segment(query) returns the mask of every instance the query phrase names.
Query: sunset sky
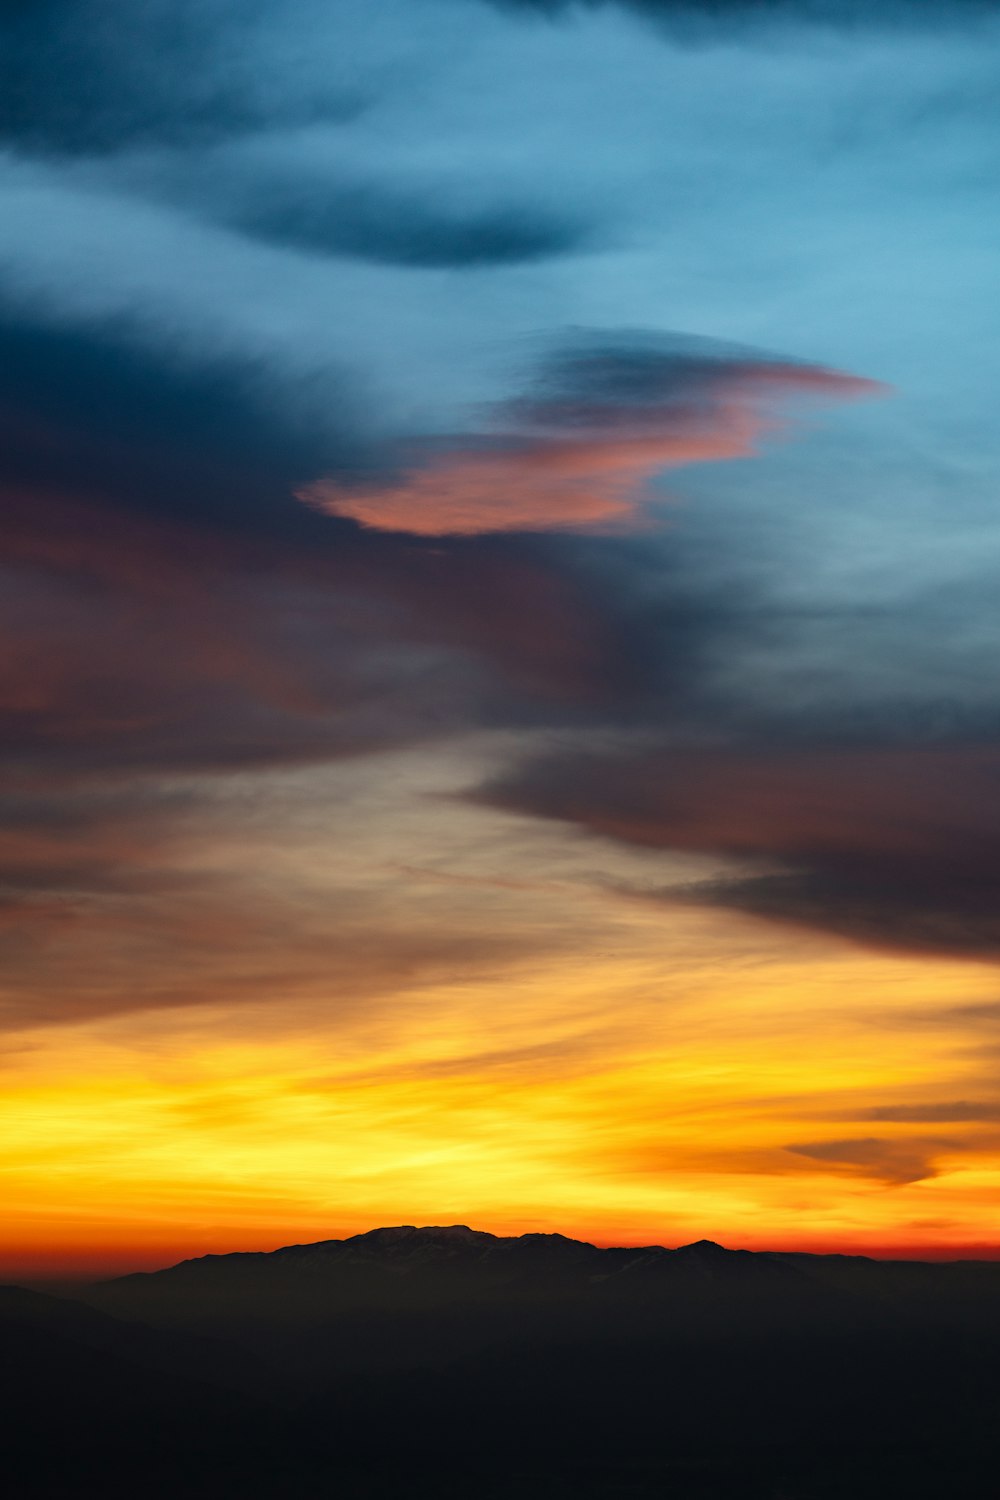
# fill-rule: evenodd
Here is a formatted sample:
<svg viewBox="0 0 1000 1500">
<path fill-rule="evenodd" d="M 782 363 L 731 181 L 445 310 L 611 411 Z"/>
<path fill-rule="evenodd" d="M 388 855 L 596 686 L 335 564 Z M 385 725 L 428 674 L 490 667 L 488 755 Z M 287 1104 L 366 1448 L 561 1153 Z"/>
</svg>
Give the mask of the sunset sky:
<svg viewBox="0 0 1000 1500">
<path fill-rule="evenodd" d="M 509 0 L 7 0 L 0 11 L 0 477 L 3 522 L 0 789 L 0 1278 L 101 1274 L 405 1223 L 466 1223 L 499 1233 L 554 1230 L 603 1243 L 687 1243 L 936 1256 L 1000 1255 L 1000 297 L 999 15 L 989 0 Z"/>
</svg>

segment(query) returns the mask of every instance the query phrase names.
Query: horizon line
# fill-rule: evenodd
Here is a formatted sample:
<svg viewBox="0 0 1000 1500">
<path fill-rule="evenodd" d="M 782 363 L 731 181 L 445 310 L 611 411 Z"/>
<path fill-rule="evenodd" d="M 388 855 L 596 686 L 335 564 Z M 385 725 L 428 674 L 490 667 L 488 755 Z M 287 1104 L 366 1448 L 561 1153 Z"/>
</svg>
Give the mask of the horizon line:
<svg viewBox="0 0 1000 1500">
<path fill-rule="evenodd" d="M 1000 1262 L 1000 1243 L 971 1242 L 960 1246 L 932 1246 L 909 1243 L 885 1244 L 853 1248 L 834 1243 L 827 1248 L 810 1241 L 768 1245 L 725 1244 L 705 1235 L 673 1246 L 650 1240 L 584 1239 L 555 1230 L 529 1230 L 507 1234 L 478 1228 L 460 1221 L 438 1222 L 378 1224 L 366 1230 L 302 1240 L 291 1239 L 269 1246 L 237 1245 L 185 1255 L 183 1247 L 164 1249 L 162 1262 L 153 1252 L 136 1249 L 132 1256 L 105 1248 L 81 1260 L 63 1252 L 50 1272 L 43 1271 L 32 1253 L 0 1263 L 0 1285 L 34 1288 L 83 1286 L 133 1275 L 151 1275 L 198 1261 L 244 1255 L 271 1255 L 287 1251 L 348 1242 L 391 1231 L 462 1231 L 496 1240 L 555 1238 L 601 1250 L 625 1249 L 658 1250 L 670 1254 L 704 1244 L 726 1252 L 784 1256 L 800 1255 L 935 1265 Z M 39 1247 L 38 1258 L 57 1260 L 56 1255 Z"/>
</svg>

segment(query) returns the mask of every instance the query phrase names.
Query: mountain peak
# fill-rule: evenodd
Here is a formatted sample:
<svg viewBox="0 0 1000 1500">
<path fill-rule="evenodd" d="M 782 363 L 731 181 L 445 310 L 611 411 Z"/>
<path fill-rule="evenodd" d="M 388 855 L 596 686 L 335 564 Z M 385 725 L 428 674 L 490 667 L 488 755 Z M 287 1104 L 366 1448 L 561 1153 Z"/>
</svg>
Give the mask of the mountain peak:
<svg viewBox="0 0 1000 1500">
<path fill-rule="evenodd" d="M 428 1225 L 420 1226 L 408 1225 L 388 1226 L 361 1233 L 350 1237 L 351 1242 L 373 1245 L 387 1245 L 408 1241 L 429 1241 L 471 1244 L 483 1244 L 497 1239 L 486 1231 L 478 1231 L 461 1224 L 449 1225 Z"/>
<path fill-rule="evenodd" d="M 727 1248 L 709 1239 L 702 1239 L 679 1247 L 676 1253 L 690 1253 L 710 1255 L 715 1254 L 727 1255 L 731 1253 Z"/>
</svg>

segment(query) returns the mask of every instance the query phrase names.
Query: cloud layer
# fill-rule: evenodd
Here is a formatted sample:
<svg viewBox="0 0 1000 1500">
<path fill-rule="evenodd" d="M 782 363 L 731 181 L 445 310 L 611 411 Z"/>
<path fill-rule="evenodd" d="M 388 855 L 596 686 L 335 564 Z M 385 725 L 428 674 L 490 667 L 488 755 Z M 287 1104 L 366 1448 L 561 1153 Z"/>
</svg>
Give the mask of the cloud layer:
<svg viewBox="0 0 1000 1500">
<path fill-rule="evenodd" d="M 570 821 L 596 834 L 633 845 L 708 855 L 734 862 L 736 871 L 672 893 L 675 900 L 693 900 L 822 929 L 876 945 L 994 960 L 1000 953 L 997 871 L 1000 829 L 993 815 L 993 790 L 1000 776 L 1000 751 L 994 746 L 858 747 L 844 744 L 822 748 L 743 747 L 550 757 L 485 793 L 501 805 Z"/>
<path fill-rule="evenodd" d="M 786 1243 L 912 1245 L 984 1240 L 995 1209 L 1000 709 L 996 693 L 998 520 L 995 21 L 986 5 L 802 3 L 494 5 L 457 0 L 180 0 L 44 0 L 0 9 L 0 710 L 0 1000 L 11 1213 L 27 1235 L 127 1215 L 152 1225 L 240 1214 L 250 1242 L 294 1208 L 305 1237 L 344 1215 L 461 1218 L 629 1237 L 750 1240 L 776 1224 Z"/>
</svg>

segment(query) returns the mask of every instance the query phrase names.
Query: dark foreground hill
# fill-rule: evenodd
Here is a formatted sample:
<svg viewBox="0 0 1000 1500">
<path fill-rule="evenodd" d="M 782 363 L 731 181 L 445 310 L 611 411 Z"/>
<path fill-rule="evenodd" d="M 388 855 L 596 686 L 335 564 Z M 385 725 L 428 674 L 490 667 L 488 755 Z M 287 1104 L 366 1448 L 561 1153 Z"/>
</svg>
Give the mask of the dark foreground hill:
<svg viewBox="0 0 1000 1500">
<path fill-rule="evenodd" d="M 681 1248 L 599 1249 L 554 1235 L 501 1238 L 455 1227 L 393 1229 L 265 1254 L 214 1256 L 89 1288 L 83 1304 L 0 1290 L 0 1338 L 16 1355 L 0 1388 L 13 1437 L 15 1496 L 103 1494 L 390 1497 L 662 1497 L 666 1500 L 908 1500 L 997 1494 L 1000 1449 L 1000 1265 L 887 1263 L 855 1258 L 733 1252 L 706 1242 Z"/>
</svg>

